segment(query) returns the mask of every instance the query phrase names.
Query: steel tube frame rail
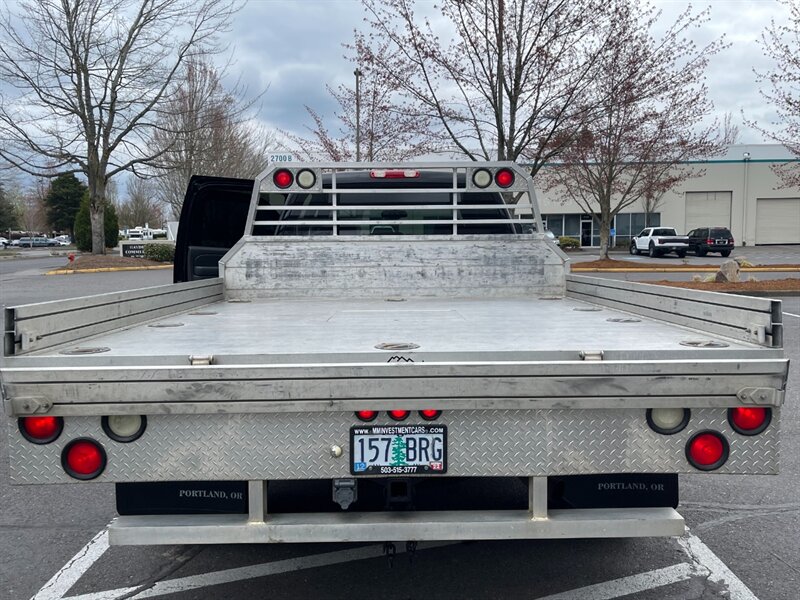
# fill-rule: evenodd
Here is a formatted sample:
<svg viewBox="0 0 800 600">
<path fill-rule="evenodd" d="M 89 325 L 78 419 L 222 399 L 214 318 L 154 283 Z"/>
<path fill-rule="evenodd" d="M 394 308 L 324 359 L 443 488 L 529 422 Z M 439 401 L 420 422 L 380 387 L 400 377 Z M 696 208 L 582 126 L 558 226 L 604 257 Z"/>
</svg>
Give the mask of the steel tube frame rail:
<svg viewBox="0 0 800 600">
<path fill-rule="evenodd" d="M 118 329 L 162 318 L 224 299 L 222 279 L 216 279 L 152 287 L 139 290 L 112 293 L 5 308 L 4 355 L 9 356 L 18 355 L 66 344 Z"/>
<path fill-rule="evenodd" d="M 503 161 L 484 162 L 464 161 L 443 162 L 395 163 L 388 162 L 310 163 L 273 164 L 259 174 L 255 181 L 246 231 L 251 235 L 256 225 L 312 225 L 333 227 L 333 236 L 338 234 L 337 225 L 449 224 L 453 226 L 453 234 L 458 235 L 458 225 L 495 224 L 501 223 L 534 224 L 538 233 L 543 234 L 541 213 L 532 180 L 527 172 L 516 163 Z M 338 212 L 346 210 L 371 210 L 367 207 L 338 205 L 338 193 L 361 195 L 378 193 L 382 195 L 403 193 L 418 194 L 434 193 L 452 195 L 452 204 L 427 205 L 423 210 L 453 209 L 453 218 L 427 221 L 389 220 L 384 219 L 352 221 L 338 219 Z M 337 173 L 350 171 L 393 170 L 410 170 L 452 172 L 452 183 L 450 187 L 412 188 L 404 187 L 400 181 L 393 187 L 367 188 L 338 188 Z M 527 194 L 528 201 L 521 204 L 504 204 L 510 214 L 520 209 L 528 209 L 531 213 L 531 218 L 474 220 L 458 218 L 457 211 L 477 210 L 483 206 L 459 204 L 458 199 L 462 192 L 490 192 Z M 259 207 L 259 199 L 262 192 L 286 194 L 299 193 L 331 194 L 331 205 L 318 207 L 314 206 L 300 207 L 279 206 Z M 275 171 L 288 168 L 295 170 L 308 169 L 314 172 L 318 183 L 313 188 L 299 190 L 291 187 L 287 189 L 277 188 L 272 182 L 271 176 Z M 513 170 L 518 179 L 506 189 L 491 185 L 487 188 L 479 188 L 472 183 L 471 174 L 478 169 L 496 170 L 502 168 Z M 257 220 L 258 211 L 318 211 L 332 212 L 330 221 L 313 221 Z M 408 209 L 407 205 L 385 204 L 379 210 Z M 331 187 L 322 187 L 322 173 L 331 175 Z M 462 172 L 466 178 L 464 184 L 459 186 L 458 177 Z M 496 209 L 500 205 L 490 205 Z"/>
<path fill-rule="evenodd" d="M 453 363 L 329 365 L 257 365 L 129 367 L 19 367 L 4 369 L 4 387 L 8 416 L 42 413 L 74 415 L 127 414 L 174 414 L 260 412 L 290 412 L 320 409 L 327 411 L 358 410 L 368 400 L 371 408 L 391 407 L 399 401 L 415 406 L 438 399 L 445 400 L 451 408 L 584 408 L 727 407 L 745 405 L 781 406 L 788 363 L 786 359 L 710 360 L 695 359 L 670 361 L 608 361 Z"/>
<path fill-rule="evenodd" d="M 757 344 L 770 348 L 781 348 L 783 344 L 783 333 L 781 301 L 767 298 L 757 298 L 647 284 L 573 275 L 567 275 L 566 289 L 568 297 L 651 318 L 725 337 Z"/>
<path fill-rule="evenodd" d="M 530 510 L 346 513 L 266 514 L 263 520 L 249 520 L 247 515 L 128 516 L 115 519 L 109 527 L 110 545 L 131 545 L 342 542 L 384 542 L 388 540 L 442 540 L 547 539 L 676 536 L 684 533 L 684 519 L 673 508 L 591 509 L 550 510 L 545 517 L 532 518 Z"/>
</svg>

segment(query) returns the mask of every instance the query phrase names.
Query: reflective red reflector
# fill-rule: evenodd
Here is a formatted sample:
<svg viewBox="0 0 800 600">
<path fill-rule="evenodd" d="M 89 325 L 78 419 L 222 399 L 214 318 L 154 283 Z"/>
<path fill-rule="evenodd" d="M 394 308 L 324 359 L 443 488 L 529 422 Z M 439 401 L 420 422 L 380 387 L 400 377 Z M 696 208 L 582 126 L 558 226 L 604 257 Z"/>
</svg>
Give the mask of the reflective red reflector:
<svg viewBox="0 0 800 600">
<path fill-rule="evenodd" d="M 58 438 L 63 428 L 63 420 L 61 417 L 49 416 L 32 416 L 20 418 L 19 423 L 20 431 L 28 441 L 39 444 L 45 444 L 53 441 Z"/>
<path fill-rule="evenodd" d="M 293 182 L 293 176 L 290 171 L 285 169 L 281 169 L 274 173 L 273 178 L 274 184 L 279 188 L 286 188 L 290 186 Z"/>
<path fill-rule="evenodd" d="M 440 415 L 442 411 L 430 409 L 426 409 L 424 410 L 420 410 L 419 413 L 422 418 L 426 420 L 433 420 L 437 419 Z"/>
<path fill-rule="evenodd" d="M 739 433 L 745 435 L 755 435 L 764 431 L 769 424 L 771 419 L 771 412 L 768 408 L 762 407 L 739 407 L 730 409 L 728 415 L 731 426 Z"/>
<path fill-rule="evenodd" d="M 498 186 L 505 188 L 510 187 L 514 182 L 514 175 L 512 171 L 508 169 L 499 169 L 495 175 L 495 181 Z"/>
<path fill-rule="evenodd" d="M 93 440 L 89 439 L 78 439 L 69 443 L 64 449 L 62 453 L 62 466 L 67 473 L 74 478 L 84 480 L 93 479 L 100 475 L 106 466 L 106 455 L 102 446 Z"/>
<path fill-rule="evenodd" d="M 355 412 L 357 417 L 360 421 L 368 422 L 374 420 L 377 416 L 377 411 L 369 410 L 363 410 Z"/>
<path fill-rule="evenodd" d="M 409 415 L 411 411 L 403 410 L 391 410 L 387 412 L 391 418 L 396 421 L 401 421 L 406 419 Z"/>
<path fill-rule="evenodd" d="M 691 438 L 687 444 L 686 451 L 687 458 L 694 467 L 701 470 L 713 470 L 718 468 L 726 462 L 729 450 L 728 443 L 722 435 L 716 432 L 706 431 L 698 434 Z"/>
</svg>

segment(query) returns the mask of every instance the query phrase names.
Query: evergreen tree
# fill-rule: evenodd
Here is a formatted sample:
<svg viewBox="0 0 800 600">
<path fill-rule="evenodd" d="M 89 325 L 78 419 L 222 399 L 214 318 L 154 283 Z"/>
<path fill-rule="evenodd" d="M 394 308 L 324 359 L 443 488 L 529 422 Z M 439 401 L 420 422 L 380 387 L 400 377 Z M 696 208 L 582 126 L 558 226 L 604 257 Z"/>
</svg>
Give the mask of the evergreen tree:
<svg viewBox="0 0 800 600">
<path fill-rule="evenodd" d="M 18 223 L 18 214 L 13 204 L 6 194 L 2 182 L 0 182 L 0 234 L 3 232 L 17 227 Z"/>
<path fill-rule="evenodd" d="M 391 450 L 392 466 L 406 466 L 406 444 L 402 437 L 398 436 L 393 440 Z"/>
<path fill-rule="evenodd" d="M 73 173 L 60 175 L 53 180 L 44 199 L 48 223 L 52 230 L 60 232 L 68 231 L 74 239 L 74 223 L 83 197 L 87 188 Z"/>
<path fill-rule="evenodd" d="M 74 240 L 78 250 L 87 252 L 92 250 L 92 234 L 90 216 L 90 203 L 88 191 L 85 192 L 75 219 L 74 226 Z M 111 247 L 117 246 L 119 236 L 117 215 L 113 204 L 109 202 L 104 211 L 104 230 L 106 243 Z"/>
</svg>

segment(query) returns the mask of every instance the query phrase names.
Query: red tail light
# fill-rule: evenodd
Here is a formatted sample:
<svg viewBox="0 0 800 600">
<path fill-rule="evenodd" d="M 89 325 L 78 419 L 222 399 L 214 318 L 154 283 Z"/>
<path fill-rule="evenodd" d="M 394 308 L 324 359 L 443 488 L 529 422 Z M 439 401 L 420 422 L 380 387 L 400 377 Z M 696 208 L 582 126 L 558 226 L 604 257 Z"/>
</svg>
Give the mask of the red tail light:
<svg viewBox="0 0 800 600">
<path fill-rule="evenodd" d="M 706 240 L 706 243 L 709 245 L 713 245 L 715 240 L 710 238 Z"/>
<path fill-rule="evenodd" d="M 358 419 L 364 422 L 369 422 L 375 420 L 378 414 L 378 411 L 368 410 L 362 410 L 355 413 Z"/>
<path fill-rule="evenodd" d="M 57 439 L 60 435 L 63 429 L 63 418 L 52 416 L 31 416 L 18 419 L 18 424 L 20 431 L 25 438 L 29 441 L 36 444 L 47 444 Z"/>
<path fill-rule="evenodd" d="M 420 416 L 425 420 L 431 421 L 437 419 L 441 414 L 441 410 L 425 409 L 419 411 Z"/>
<path fill-rule="evenodd" d="M 514 174 L 510 169 L 499 169 L 495 175 L 495 181 L 499 187 L 505 188 L 509 187 L 513 184 L 515 179 Z"/>
<path fill-rule="evenodd" d="M 696 468 L 700 470 L 707 471 L 714 470 L 722 466 L 726 462 L 729 452 L 729 448 L 727 440 L 719 433 L 714 431 L 705 431 L 697 434 L 688 441 L 686 448 L 686 455 L 689 462 Z"/>
<path fill-rule="evenodd" d="M 289 170 L 285 169 L 280 169 L 274 173 L 273 177 L 273 181 L 276 187 L 283 189 L 288 187 L 292 185 L 294 178 L 292 174 Z"/>
<path fill-rule="evenodd" d="M 729 422 L 734 430 L 743 435 L 756 435 L 764 431 L 768 426 L 771 420 L 771 409 L 763 407 L 738 407 L 729 409 L 728 416 Z"/>
<path fill-rule="evenodd" d="M 396 421 L 402 421 L 406 419 L 409 415 L 411 411 L 403 410 L 391 410 L 387 412 L 391 418 Z"/>
<path fill-rule="evenodd" d="M 61 460 L 63 469 L 73 478 L 83 480 L 89 480 L 98 477 L 103 471 L 106 465 L 106 453 L 100 444 L 89 438 L 75 439 L 67 445 L 62 452 Z"/>
</svg>

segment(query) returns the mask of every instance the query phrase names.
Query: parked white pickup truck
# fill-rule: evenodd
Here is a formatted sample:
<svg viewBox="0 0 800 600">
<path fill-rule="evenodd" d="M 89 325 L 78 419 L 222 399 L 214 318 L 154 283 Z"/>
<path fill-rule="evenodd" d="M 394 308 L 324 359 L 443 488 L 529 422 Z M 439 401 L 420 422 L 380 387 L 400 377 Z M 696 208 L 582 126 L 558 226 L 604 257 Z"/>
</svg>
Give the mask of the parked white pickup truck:
<svg viewBox="0 0 800 600">
<path fill-rule="evenodd" d="M 688 238 L 685 236 L 678 236 L 675 228 L 656 227 L 658 228 L 645 228 L 636 236 L 631 240 L 630 251 L 631 255 L 639 255 L 643 252 L 647 252 L 650 257 L 654 258 L 667 253 L 674 252 L 681 258 L 685 257 L 688 247 Z"/>
</svg>

